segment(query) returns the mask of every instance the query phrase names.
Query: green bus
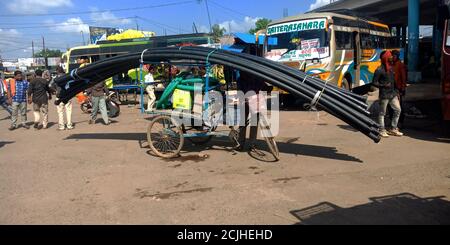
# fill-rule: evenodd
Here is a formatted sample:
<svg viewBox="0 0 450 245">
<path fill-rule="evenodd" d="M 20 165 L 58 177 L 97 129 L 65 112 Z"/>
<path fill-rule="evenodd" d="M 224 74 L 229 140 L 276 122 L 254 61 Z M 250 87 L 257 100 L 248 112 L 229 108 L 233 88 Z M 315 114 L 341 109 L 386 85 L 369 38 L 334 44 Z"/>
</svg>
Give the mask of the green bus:
<svg viewBox="0 0 450 245">
<path fill-rule="evenodd" d="M 179 46 L 210 46 L 214 44 L 213 38 L 210 34 L 201 33 L 197 34 L 187 34 L 155 37 L 128 39 L 117 41 L 100 41 L 93 45 L 75 47 L 70 49 L 62 55 L 63 65 L 67 73 L 80 66 L 77 63 L 77 59 L 84 56 L 89 58 L 91 63 L 108 58 L 120 55 L 137 52 L 141 52 L 146 49 L 162 47 Z"/>
</svg>

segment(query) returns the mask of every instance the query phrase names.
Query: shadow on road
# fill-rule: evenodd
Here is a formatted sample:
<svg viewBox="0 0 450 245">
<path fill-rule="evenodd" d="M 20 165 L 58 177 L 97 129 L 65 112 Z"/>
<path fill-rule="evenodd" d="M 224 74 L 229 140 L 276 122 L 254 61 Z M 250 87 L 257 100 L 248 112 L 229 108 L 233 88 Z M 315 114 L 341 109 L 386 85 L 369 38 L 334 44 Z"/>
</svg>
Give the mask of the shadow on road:
<svg viewBox="0 0 450 245">
<path fill-rule="evenodd" d="M 353 156 L 342 153 L 338 153 L 338 150 L 334 147 L 319 146 L 313 145 L 298 144 L 291 142 L 286 143 L 284 142 L 277 142 L 280 153 L 284 154 L 288 154 L 308 156 L 353 162 L 363 163 L 363 161 Z M 69 136 L 64 140 L 118 140 L 137 141 L 140 147 L 144 149 L 144 142 L 148 141 L 145 133 L 93 133 L 89 134 L 74 134 Z M 232 152 L 232 143 L 219 139 L 213 139 L 209 144 L 202 146 L 198 146 L 187 143 L 185 144 L 184 151 L 195 151 L 197 152 L 212 149 L 212 146 L 222 147 L 226 150 Z M 267 144 L 262 140 L 258 140 L 257 145 L 265 146 Z"/>
<path fill-rule="evenodd" d="M 342 208 L 334 204 L 328 202 L 324 202 L 304 209 L 291 211 L 292 215 L 299 219 L 301 225 L 431 225 L 450 224 L 450 202 L 442 199 L 445 197 L 432 197 L 422 198 L 410 193 L 403 193 L 401 194 L 370 198 L 371 202 L 365 204 L 347 208 Z"/>
<path fill-rule="evenodd" d="M 344 130 L 350 131 L 353 132 L 357 132 L 359 131 L 355 129 L 351 126 L 347 125 L 337 125 L 338 127 Z"/>
<path fill-rule="evenodd" d="M 147 137 L 145 133 L 92 133 L 90 134 L 74 134 L 69 136 L 64 140 L 115 140 L 134 141 L 141 141 L 146 140 L 146 136 Z"/>
<path fill-rule="evenodd" d="M 1 148 L 6 145 L 8 144 L 12 144 L 16 142 L 8 141 L 0 141 L 0 148 Z"/>
<path fill-rule="evenodd" d="M 338 160 L 354 162 L 363 163 L 363 161 L 353 156 L 343 153 L 339 153 L 335 147 L 319 146 L 315 145 L 297 144 L 289 143 L 277 142 L 278 147 L 281 153 L 300 155 L 307 156 L 322 158 Z"/>
<path fill-rule="evenodd" d="M 405 133 L 405 137 L 426 141 L 445 143 L 450 143 L 450 122 L 443 121 L 441 105 L 441 100 L 427 100 L 425 101 L 421 101 L 405 102 L 404 107 L 404 113 L 406 114 L 401 131 Z M 376 116 L 378 113 L 378 103 L 374 102 L 369 110 L 372 112 L 372 118 L 375 122 L 377 120 Z M 422 117 L 411 115 L 408 116 L 408 109 L 413 107 L 422 112 Z M 386 125 L 390 125 L 390 115 L 386 119 Z"/>
</svg>

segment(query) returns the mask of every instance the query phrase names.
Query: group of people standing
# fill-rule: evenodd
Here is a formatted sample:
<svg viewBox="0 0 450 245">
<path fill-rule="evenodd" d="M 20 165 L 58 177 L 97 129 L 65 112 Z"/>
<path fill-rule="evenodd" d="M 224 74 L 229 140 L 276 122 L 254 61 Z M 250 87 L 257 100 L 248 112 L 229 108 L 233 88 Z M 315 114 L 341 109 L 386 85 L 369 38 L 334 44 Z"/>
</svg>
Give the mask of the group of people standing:
<svg viewBox="0 0 450 245">
<path fill-rule="evenodd" d="M 14 72 L 14 78 L 5 79 L 0 82 L 0 105 L 11 115 L 11 125 L 8 129 L 12 131 L 21 126 L 26 129 L 31 128 L 27 123 L 27 106 L 32 104 L 34 119 L 33 127 L 38 130 L 48 128 L 48 122 L 49 102 L 54 94 L 58 99 L 60 95 L 60 88 L 57 86 L 48 70 L 44 71 L 38 69 L 32 74 L 25 75 L 19 70 Z M 109 92 L 104 81 L 85 91 L 91 96 L 92 106 L 92 112 L 90 117 L 89 124 L 94 124 L 99 110 L 106 125 L 110 124 L 107 111 L 105 95 Z M 56 106 L 58 117 L 58 131 L 69 130 L 75 129 L 72 120 L 72 101 L 65 103 L 61 103 Z M 86 57 L 80 57 L 77 61 L 82 68 L 90 62 Z M 63 67 L 57 67 L 56 72 L 56 78 L 65 74 Z M 20 116 L 20 124 L 18 122 Z"/>
<path fill-rule="evenodd" d="M 49 102 L 52 98 L 52 94 L 58 96 L 59 90 L 53 82 L 51 75 L 49 71 L 36 70 L 32 76 L 28 76 L 27 80 L 21 71 L 14 71 L 14 78 L 12 78 L 3 80 L 0 85 L 0 104 L 7 110 L 11 117 L 11 125 L 8 129 L 12 131 L 21 126 L 26 129 L 31 128 L 27 123 L 27 104 L 32 104 L 34 119 L 33 127 L 38 130 L 48 128 L 48 120 Z M 66 104 L 61 103 L 61 104 L 57 106 L 59 130 L 63 130 L 67 127 L 68 130 L 74 129 L 71 118 L 72 106 L 70 101 Z M 60 67 L 57 67 L 57 76 L 64 74 L 64 70 Z M 64 121 L 64 113 L 66 114 L 67 120 L 67 125 Z M 20 124 L 18 122 L 20 116 Z"/>
</svg>

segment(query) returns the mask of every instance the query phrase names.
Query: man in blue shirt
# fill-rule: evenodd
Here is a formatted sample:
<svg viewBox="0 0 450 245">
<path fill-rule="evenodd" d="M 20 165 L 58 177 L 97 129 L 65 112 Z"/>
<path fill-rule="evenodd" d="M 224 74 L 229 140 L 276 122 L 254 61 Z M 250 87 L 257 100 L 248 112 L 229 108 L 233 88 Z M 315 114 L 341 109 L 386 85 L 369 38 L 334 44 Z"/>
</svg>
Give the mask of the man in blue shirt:
<svg viewBox="0 0 450 245">
<path fill-rule="evenodd" d="M 29 129 L 29 126 L 26 124 L 27 120 L 27 91 L 29 83 L 23 79 L 22 71 L 14 71 L 14 80 L 9 82 L 7 85 L 8 93 L 8 101 L 12 106 L 12 117 L 11 115 L 12 122 L 11 126 L 8 130 L 16 130 L 17 126 L 18 113 L 20 112 L 22 123 L 21 123 L 24 128 Z"/>
</svg>

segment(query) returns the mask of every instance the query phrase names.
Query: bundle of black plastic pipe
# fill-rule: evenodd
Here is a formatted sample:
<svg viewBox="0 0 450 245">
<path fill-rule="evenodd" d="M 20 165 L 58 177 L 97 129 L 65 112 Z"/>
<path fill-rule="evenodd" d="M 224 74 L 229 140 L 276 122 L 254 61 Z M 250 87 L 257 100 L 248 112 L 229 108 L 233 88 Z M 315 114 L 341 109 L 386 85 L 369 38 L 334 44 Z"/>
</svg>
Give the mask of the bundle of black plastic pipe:
<svg viewBox="0 0 450 245">
<path fill-rule="evenodd" d="M 94 85 L 98 82 L 119 73 L 139 66 L 141 57 L 148 62 L 154 62 L 189 59 L 204 62 L 207 60 L 213 64 L 219 64 L 232 67 L 251 74 L 304 99 L 309 100 L 313 100 L 317 93 L 323 91 L 317 104 L 327 111 L 346 122 L 372 139 L 376 142 L 380 140 L 378 129 L 378 125 L 368 117 L 368 113 L 365 109 L 367 106 L 362 101 L 363 97 L 352 95 L 320 80 L 309 77 L 305 74 L 296 70 L 262 58 L 246 55 L 240 55 L 224 51 L 205 48 L 163 48 L 149 50 L 143 54 L 140 53 L 130 54 L 104 60 L 74 71 L 72 73 L 56 79 L 56 83 L 61 87 L 61 101 L 66 102 L 78 93 Z"/>
<path fill-rule="evenodd" d="M 174 57 L 177 58 L 185 58 L 185 56 L 181 57 Z M 111 73 L 115 73 L 115 71 L 111 71 Z M 158 58 L 161 58 L 161 56 L 158 56 Z M 201 58 L 204 56 L 199 57 Z M 355 126 L 358 127 L 358 125 Z M 350 124 L 353 126 L 351 123 Z M 173 56 L 173 55 L 172 54 L 172 56 Z M 197 59 L 197 58 L 196 57 L 196 59 Z M 101 78 L 101 77 L 100 76 L 100 78 Z"/>
<path fill-rule="evenodd" d="M 161 59 L 161 57 L 162 56 L 158 55 L 158 59 Z M 186 58 L 185 56 L 184 56 L 180 57 L 177 58 Z M 200 59 L 204 58 L 204 56 L 201 56 Z M 117 66 L 122 67 L 122 65 L 120 64 Z M 174 58 L 172 54 L 170 57 L 173 58 Z M 354 127 L 358 128 L 358 125 L 357 125 Z M 352 125 L 352 123 L 348 123 L 353 126 L 355 125 Z M 112 71 L 112 74 L 114 74 L 114 71 Z M 372 132 L 368 133 L 370 134 L 374 133 Z M 100 75 L 100 79 L 102 79 L 101 77 Z M 364 131 L 366 130 L 362 130 L 360 131 Z M 196 59 L 198 58 L 197 56 Z M 174 57 L 176 58 L 178 57 Z M 134 66 L 133 64 L 132 66 Z M 332 111 L 331 113 L 333 113 Z M 339 115 L 338 117 L 340 117 Z M 371 131 L 373 131 L 372 129 Z M 129 66 L 129 63 L 128 64 Z M 111 67 L 110 68 L 111 70 Z"/>
<path fill-rule="evenodd" d="M 308 76 L 307 74 L 303 72 L 288 66 L 282 64 L 277 62 L 272 62 L 266 59 L 262 59 L 253 55 L 242 53 L 234 54 L 248 59 L 251 59 L 257 62 L 263 63 L 272 67 L 276 67 L 276 69 L 280 69 L 284 72 L 288 73 L 301 79 Z M 352 93 L 349 91 L 340 89 L 335 84 L 329 84 L 328 89 L 349 95 L 351 97 L 362 104 L 360 105 L 367 105 L 365 103 L 367 99 L 366 97 Z M 311 77 L 304 82 L 308 82 L 307 83 L 311 82 L 316 85 L 323 86 L 323 81 L 313 76 L 310 76 Z M 185 47 L 182 49 L 195 50 L 200 48 L 196 47 Z M 218 50 L 215 52 L 228 53 L 227 51 L 222 50 Z M 204 49 L 203 47 L 199 49 Z M 209 49 L 212 51 L 213 49 Z"/>
<path fill-rule="evenodd" d="M 300 72 L 301 75 L 299 75 L 299 71 L 281 64 L 257 57 L 252 55 L 246 54 L 238 54 L 236 55 L 248 59 L 249 59 L 263 65 L 266 65 L 272 68 L 295 77 L 298 79 L 297 82 L 301 82 L 314 88 L 319 89 L 323 89 L 324 85 L 323 81 L 310 77 L 308 79 L 308 75 Z M 345 90 L 340 89 L 335 86 L 331 84 L 327 84 L 327 92 L 332 94 L 338 99 L 345 101 L 345 102 L 350 101 L 354 103 L 360 107 L 360 111 L 366 114 L 370 114 L 367 110 L 366 98 L 362 96 L 356 95 Z M 198 50 L 198 48 L 189 47 L 184 49 L 194 50 Z M 226 55 L 231 53 L 223 52 L 221 49 L 216 52 L 220 52 Z M 342 96 L 343 94 L 352 96 Z"/>
<path fill-rule="evenodd" d="M 119 66 L 120 66 L 120 65 L 119 64 Z M 100 76 L 100 78 L 101 78 L 101 77 Z"/>
</svg>

